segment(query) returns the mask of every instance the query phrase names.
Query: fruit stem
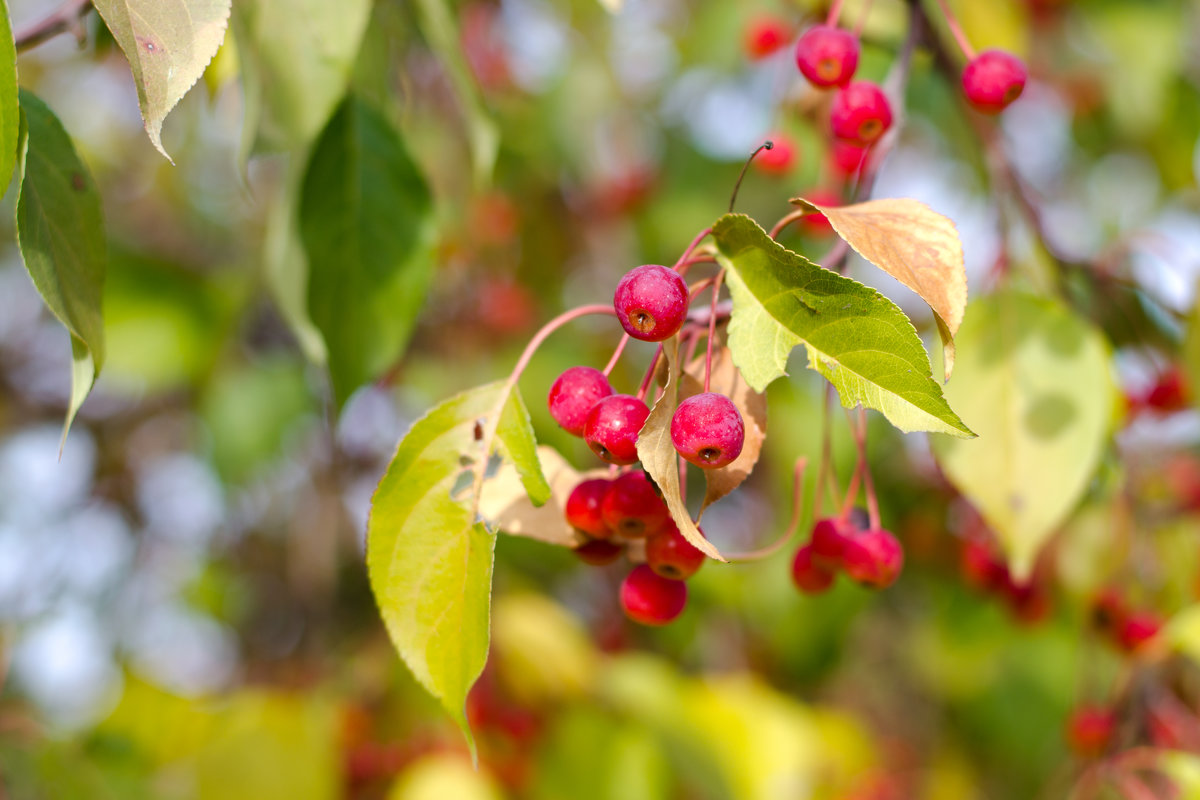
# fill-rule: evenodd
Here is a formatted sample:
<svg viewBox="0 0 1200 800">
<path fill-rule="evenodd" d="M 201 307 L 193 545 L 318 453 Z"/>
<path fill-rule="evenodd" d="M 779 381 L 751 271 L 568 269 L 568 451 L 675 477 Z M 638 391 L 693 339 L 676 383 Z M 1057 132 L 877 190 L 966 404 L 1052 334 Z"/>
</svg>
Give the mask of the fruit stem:
<svg viewBox="0 0 1200 800">
<path fill-rule="evenodd" d="M 689 303 L 693 301 L 707 288 L 711 286 L 716 279 L 713 277 L 709 277 L 698 282 L 692 286 L 689 295 Z"/>
<path fill-rule="evenodd" d="M 775 145 L 769 140 L 767 140 L 752 152 L 744 164 L 739 175 L 732 192 L 728 208 L 728 213 L 732 213 L 734 208 L 739 189 L 750 164 L 762 149 L 771 150 Z"/>
<path fill-rule="evenodd" d="M 697 235 L 683 252 L 673 268 L 677 273 L 691 265 L 688 261 L 693 252 L 703 239 L 712 233 L 712 228 L 706 228 Z"/>
<path fill-rule="evenodd" d="M 775 223 L 769 233 L 769 238 L 776 239 L 781 232 L 791 223 L 800 219 L 809 212 L 803 209 L 796 209 L 785 216 Z"/>
<path fill-rule="evenodd" d="M 836 473 L 832 462 L 833 458 L 832 443 L 832 424 L 830 408 L 832 402 L 833 384 L 826 382 L 822 405 L 822 451 L 815 497 L 815 514 L 819 516 L 822 508 L 827 479 L 835 504 L 839 492 Z"/>
<path fill-rule="evenodd" d="M 959 22 L 949 6 L 948 0 L 937 0 L 942 12 L 945 20 L 960 49 L 968 61 L 973 60 L 976 55 L 975 51 L 963 31 Z"/>
<path fill-rule="evenodd" d="M 663 345 L 660 343 L 652 359 L 638 390 L 637 397 L 639 399 L 645 401 L 648 390 L 657 369 L 658 364 L 663 352 Z"/>
<path fill-rule="evenodd" d="M 607 378 L 611 373 L 623 352 L 631 337 L 626 332 L 622 337 L 605 368 L 602 370 L 602 374 Z"/>
<path fill-rule="evenodd" d="M 835 0 L 830 9 L 825 24 L 829 26 L 836 26 L 840 15 L 844 0 Z"/>
<path fill-rule="evenodd" d="M 793 492 L 793 511 L 787 528 L 782 536 L 770 544 L 754 550 L 726 555 L 730 563 L 761 560 L 772 555 L 790 542 L 794 537 L 799 526 L 803 513 L 803 484 L 807 463 L 807 458 L 799 457 L 794 465 Z"/>
<path fill-rule="evenodd" d="M 717 305 L 720 293 L 720 289 L 724 274 L 724 270 L 720 270 L 714 279 L 712 293 L 712 301 L 706 347 L 705 376 L 703 389 L 705 393 L 709 392 L 711 376 L 713 345 L 717 315 Z"/>
</svg>

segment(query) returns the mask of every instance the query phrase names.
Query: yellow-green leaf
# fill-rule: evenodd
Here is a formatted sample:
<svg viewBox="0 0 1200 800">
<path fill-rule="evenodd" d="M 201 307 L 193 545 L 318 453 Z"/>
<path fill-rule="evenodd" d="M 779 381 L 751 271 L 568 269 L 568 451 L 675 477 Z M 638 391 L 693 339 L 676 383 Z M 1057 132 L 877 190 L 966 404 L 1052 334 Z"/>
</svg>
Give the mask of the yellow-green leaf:
<svg viewBox="0 0 1200 800">
<path fill-rule="evenodd" d="M 655 404 L 639 433 L 637 443 L 638 456 L 646 472 L 659 487 L 670 511 L 673 520 L 684 537 L 692 544 L 711 558 L 726 561 L 716 548 L 701 534 L 687 509 L 682 497 L 678 469 L 678 455 L 670 439 L 670 423 L 676 407 L 680 371 L 678 361 L 679 340 L 677 335 L 663 343 L 663 351 L 668 367 L 668 379 L 661 396 Z"/>
<path fill-rule="evenodd" d="M 961 324 L 967 301 L 967 283 L 962 246 L 954 222 L 916 200 L 906 198 L 873 200 L 848 206 L 819 206 L 799 197 L 793 203 L 822 213 L 836 231 L 858 254 L 918 294 L 933 310 L 944 349 L 944 373 L 947 381 L 951 375 L 955 358 L 954 336 Z"/>
<path fill-rule="evenodd" d="M 817 370 L 837 388 L 842 405 L 850 409 L 858 404 L 881 411 L 900 431 L 931 431 L 966 437 L 974 435 L 948 405 L 937 382 L 932 377 L 929 358 L 910 321 L 896 305 L 873 289 L 817 265 L 773 241 L 754 221 L 743 215 L 731 214 L 721 218 L 713 227 L 720 262 L 725 268 L 734 307 L 728 329 L 728 344 L 738 367 L 751 387 L 760 392 L 774 379 L 784 375 L 789 354 L 796 345 L 805 344 L 811 368 Z"/>
<path fill-rule="evenodd" d="M 71 393 L 63 431 L 64 441 L 73 418 L 87 396 L 104 362 L 104 333 L 102 313 L 102 295 L 107 263 L 107 241 L 102 218 L 100 198 L 91 176 L 75 150 L 70 137 L 52 111 L 31 92 L 20 91 L 21 118 L 18 167 L 19 193 L 16 209 L 17 242 L 27 270 L 47 306 L 70 333 L 72 354 Z"/>
<path fill-rule="evenodd" d="M 18 94 L 16 51 L 6 2 L 0 2 L 0 182 L 6 189 L 11 177 L 17 160 L 20 123 L 20 114 Z"/>
<path fill-rule="evenodd" d="M 1053 301 L 1010 290 L 973 303 L 958 337 L 962 350 L 958 365 L 959 379 L 947 387 L 947 396 L 981 435 L 971 443 L 935 437 L 931 444 L 947 477 L 979 510 L 999 537 L 1017 577 L 1027 576 L 1042 545 L 1074 508 L 1098 465 L 1108 434 L 1115 394 L 1109 363 L 1109 349 L 1101 333 Z"/>
<path fill-rule="evenodd" d="M 151 142 L 165 157 L 170 158 L 160 141 L 163 120 L 201 76 L 224 40 L 231 8 L 231 0 L 93 0 L 94 5 L 128 59 L 136 87 L 145 128 Z"/>
</svg>

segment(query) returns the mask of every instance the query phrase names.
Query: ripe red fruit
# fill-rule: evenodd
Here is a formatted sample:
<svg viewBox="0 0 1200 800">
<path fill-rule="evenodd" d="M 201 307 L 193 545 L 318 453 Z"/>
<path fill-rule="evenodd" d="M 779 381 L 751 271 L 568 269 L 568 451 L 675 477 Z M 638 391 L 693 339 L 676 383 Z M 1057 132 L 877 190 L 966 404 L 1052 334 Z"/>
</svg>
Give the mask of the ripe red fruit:
<svg viewBox="0 0 1200 800">
<path fill-rule="evenodd" d="M 880 589 L 888 587 L 896 580 L 903 566 L 903 549 L 893 534 L 883 529 L 876 529 L 857 533 L 846 540 L 843 547 L 842 560 L 845 571 L 854 580 L 865 586 Z"/>
<path fill-rule="evenodd" d="M 622 583 L 620 591 L 620 603 L 627 616 L 634 621 L 645 625 L 658 626 L 667 624 L 677 618 L 684 608 L 687 600 L 687 586 L 685 582 L 661 577 L 648 566 L 643 564 L 634 568 Z"/>
<path fill-rule="evenodd" d="M 1108 588 L 1101 591 L 1092 604 L 1091 613 L 1093 625 L 1103 633 L 1115 636 L 1122 628 L 1130 613 L 1126 602 L 1117 590 L 1113 588 Z"/>
<path fill-rule="evenodd" d="M 748 24 L 744 32 L 743 45 L 746 53 L 752 60 L 759 60 L 775 52 L 787 44 L 791 36 L 788 24 L 778 18 L 765 16 L 752 19 Z"/>
<path fill-rule="evenodd" d="M 563 429 L 576 436 L 582 436 L 587 417 L 593 406 L 601 399 L 611 396 L 614 392 L 608 380 L 601 371 L 585 366 L 575 366 L 564 371 L 551 386 L 548 397 L 548 403 L 550 414 Z"/>
<path fill-rule="evenodd" d="M 1022 61 L 1010 53 L 997 49 L 989 49 L 980 53 L 967 64 L 962 74 L 963 91 L 969 103 L 978 111 L 990 114 L 998 114 L 1021 95 L 1027 80 L 1027 71 Z"/>
<path fill-rule="evenodd" d="M 624 550 L 624 546 L 616 542 L 602 539 L 592 539 L 574 548 L 574 552 L 585 563 L 596 566 L 602 566 L 614 562 Z"/>
<path fill-rule="evenodd" d="M 803 215 L 800 219 L 800 225 L 807 235 L 816 237 L 834 234 L 834 229 L 826 216 L 822 213 L 814 211 Z M 806 194 L 806 198 L 817 205 L 828 207 L 835 207 L 842 204 L 842 197 L 834 191 L 819 189 Z"/>
<path fill-rule="evenodd" d="M 654 572 L 665 578 L 676 580 L 685 580 L 693 575 L 703 564 L 706 558 L 705 554 L 688 542 L 674 523 L 671 522 L 660 531 L 649 538 L 646 544 L 646 562 Z"/>
<path fill-rule="evenodd" d="M 811 558 L 814 563 L 829 571 L 835 570 L 841 567 L 843 550 L 848 537 L 854 533 L 854 529 L 848 520 L 844 521 L 837 518 L 827 518 L 816 521 L 810 539 Z"/>
<path fill-rule="evenodd" d="M 1160 413 L 1169 413 L 1185 409 L 1188 405 L 1188 397 L 1186 384 L 1180 370 L 1176 368 L 1172 368 L 1161 375 L 1142 397 L 1137 398 L 1132 405 L 1138 409 L 1147 409 Z"/>
<path fill-rule="evenodd" d="M 815 594 L 823 592 L 831 587 L 836 576 L 834 570 L 822 565 L 815 557 L 813 547 L 811 543 L 802 546 L 798 549 L 794 558 L 791 569 L 793 582 L 803 592 L 807 594 Z"/>
<path fill-rule="evenodd" d="M 816 25 L 805 31 L 798 41 L 795 53 L 796 62 L 800 71 L 812 85 L 822 88 L 846 85 L 852 79 L 858 63 L 860 47 L 858 38 L 849 32 L 829 25 Z"/>
<path fill-rule="evenodd" d="M 1108 709 L 1089 706 L 1084 706 L 1073 711 L 1067 721 L 1065 733 L 1067 744 L 1074 753 L 1082 757 L 1089 758 L 1100 756 L 1107 749 L 1117 728 L 1116 715 Z"/>
<path fill-rule="evenodd" d="M 775 175 L 782 175 L 788 173 L 795 160 L 795 149 L 789 138 L 779 133 L 768 135 L 767 140 L 772 143 L 772 149 L 762 149 L 752 162 L 756 169 L 764 173 Z"/>
<path fill-rule="evenodd" d="M 741 414 L 729 398 L 719 393 L 706 392 L 686 398 L 679 404 L 671 420 L 671 437 L 674 448 L 685 460 L 702 468 L 713 469 L 728 465 L 740 455 L 744 444 L 745 430 Z"/>
<path fill-rule="evenodd" d="M 604 460 L 614 464 L 623 465 L 633 464 L 638 460 L 636 445 L 638 434 L 650 412 L 644 402 L 630 395 L 617 394 L 605 398 L 595 404 L 587 416 L 584 428 L 584 439 L 593 452 Z"/>
<path fill-rule="evenodd" d="M 975 588 L 987 591 L 1005 586 L 1010 581 L 1007 567 L 995 557 L 992 548 L 987 542 L 972 536 L 964 540 L 961 552 L 960 567 L 966 582 Z"/>
<path fill-rule="evenodd" d="M 1161 629 L 1162 623 L 1158 616 L 1152 612 L 1134 612 L 1127 617 L 1120 626 L 1117 632 L 1117 642 L 1126 652 L 1133 652 L 1149 641 L 1156 637 Z"/>
<path fill-rule="evenodd" d="M 644 265 L 635 268 L 622 277 L 614 293 L 614 307 L 617 317 L 625 331 L 632 337 L 643 341 L 658 342 L 668 339 L 680 329 L 687 314 L 688 300 L 688 289 L 682 277 L 675 271 L 659 265 Z"/>
<path fill-rule="evenodd" d="M 877 140 L 888 130 L 892 122 L 892 113 L 888 99 L 880 87 L 870 81 L 857 81 L 850 84 L 836 94 L 831 107 L 831 127 L 834 136 L 841 140 L 862 146 L 869 145 Z"/>
<path fill-rule="evenodd" d="M 671 522 L 667 507 L 643 471 L 631 471 L 613 480 L 603 499 L 601 510 L 604 523 L 616 536 L 628 539 L 651 536 L 663 530 Z"/>
<path fill-rule="evenodd" d="M 568 497 L 565 507 L 565 516 L 568 524 L 595 539 L 607 539 L 612 535 L 612 531 L 602 517 L 601 504 L 612 482 L 602 478 L 585 480 L 578 484 Z"/>
</svg>

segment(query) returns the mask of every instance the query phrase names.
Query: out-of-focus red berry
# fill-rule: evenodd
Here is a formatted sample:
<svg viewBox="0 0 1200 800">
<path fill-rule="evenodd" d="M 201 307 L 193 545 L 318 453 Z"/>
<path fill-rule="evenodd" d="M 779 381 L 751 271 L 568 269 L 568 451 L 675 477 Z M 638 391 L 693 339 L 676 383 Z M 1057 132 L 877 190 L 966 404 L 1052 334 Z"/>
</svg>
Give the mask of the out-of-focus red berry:
<svg viewBox="0 0 1200 800">
<path fill-rule="evenodd" d="M 789 24 L 780 18 L 772 16 L 758 16 L 750 20 L 745 29 L 743 37 L 743 47 L 748 57 L 753 60 L 760 60 L 779 50 L 787 44 L 792 36 Z"/>
</svg>

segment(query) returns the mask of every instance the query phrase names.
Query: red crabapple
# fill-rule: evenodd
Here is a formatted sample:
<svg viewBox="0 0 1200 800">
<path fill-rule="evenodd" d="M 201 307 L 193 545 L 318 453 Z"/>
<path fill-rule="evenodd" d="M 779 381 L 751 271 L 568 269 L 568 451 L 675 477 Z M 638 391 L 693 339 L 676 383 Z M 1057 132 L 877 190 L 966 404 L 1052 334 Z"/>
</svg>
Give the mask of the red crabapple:
<svg viewBox="0 0 1200 800">
<path fill-rule="evenodd" d="M 858 145 L 851 142 L 835 139 L 831 145 L 829 157 L 834 169 L 845 178 L 853 177 L 859 170 L 869 151 L 869 146 Z"/>
<path fill-rule="evenodd" d="M 807 544 L 800 547 L 797 551 L 791 567 L 793 583 L 805 594 L 814 594 L 823 592 L 831 587 L 836 576 L 835 572 L 819 563 L 814 556 L 812 544 Z"/>
<path fill-rule="evenodd" d="M 754 60 L 762 59 L 783 47 L 791 37 L 788 24 L 779 18 L 763 16 L 753 19 L 748 24 L 745 30 L 743 41 L 744 50 L 749 57 Z"/>
<path fill-rule="evenodd" d="M 811 558 L 814 563 L 827 570 L 835 570 L 841 567 L 843 551 L 848 538 L 856 532 L 853 526 L 847 521 L 832 517 L 819 520 L 815 524 L 810 538 Z"/>
<path fill-rule="evenodd" d="M 883 529 L 875 529 L 860 532 L 849 538 L 844 545 L 842 555 L 844 569 L 851 578 L 865 586 L 880 589 L 888 587 L 896 580 L 903 566 L 903 549 L 893 534 Z"/>
<path fill-rule="evenodd" d="M 1099 756 L 1106 750 L 1116 731 L 1117 721 L 1115 714 L 1110 710 L 1102 707 L 1082 706 L 1073 711 L 1068 719 L 1065 732 L 1065 737 L 1070 748 L 1076 755 L 1088 758 Z"/>
<path fill-rule="evenodd" d="M 981 52 L 966 65 L 962 74 L 962 87 L 968 102 L 978 111 L 990 114 L 998 114 L 1021 95 L 1027 80 L 1027 71 L 1022 61 L 1010 53 L 997 49 L 989 49 Z"/>
<path fill-rule="evenodd" d="M 682 277 L 675 271 L 659 265 L 644 265 L 635 268 L 622 277 L 614 293 L 614 307 L 617 317 L 625 331 L 632 337 L 644 341 L 657 342 L 667 340 L 680 329 L 686 317 L 689 299 L 687 286 Z"/>
<path fill-rule="evenodd" d="M 594 539 L 607 539 L 612 535 L 612 531 L 603 519 L 601 511 L 602 502 L 609 489 L 612 482 L 603 478 L 584 480 L 574 488 L 566 501 L 565 514 L 568 524 Z"/>
<path fill-rule="evenodd" d="M 595 404 L 587 416 L 584 428 L 584 438 L 588 445 L 597 456 L 613 464 L 626 465 L 635 463 L 638 459 L 636 445 L 638 434 L 650 412 L 645 403 L 634 396 L 623 394 L 617 394 L 605 398 Z"/>
<path fill-rule="evenodd" d="M 719 393 L 705 392 L 687 398 L 679 404 L 671 420 L 671 439 L 676 450 L 685 460 L 702 468 L 711 469 L 726 466 L 739 456 L 743 447 L 745 435 L 744 425 L 740 412 L 729 398 Z"/>
<path fill-rule="evenodd" d="M 629 618 L 644 625 L 658 626 L 667 624 L 677 618 L 684 608 L 687 600 L 687 586 L 685 582 L 661 577 L 644 563 L 634 568 L 623 581 L 620 590 L 621 606 Z"/>
<path fill-rule="evenodd" d="M 663 577 L 675 580 L 685 580 L 693 575 L 704 563 L 706 556 L 686 539 L 672 521 L 656 534 L 650 537 L 646 544 L 646 562 L 654 572 Z"/>
<path fill-rule="evenodd" d="M 883 91 L 877 84 L 867 81 L 857 81 L 850 84 L 836 94 L 831 107 L 831 125 L 834 136 L 841 140 L 862 146 L 869 145 L 879 139 L 892 125 L 892 113 L 889 102 Z"/>
<path fill-rule="evenodd" d="M 775 175 L 782 175 L 788 173 L 795 160 L 795 149 L 790 139 L 784 135 L 777 133 L 768 135 L 767 139 L 773 146 L 769 149 L 762 149 L 752 162 L 756 169 L 764 173 Z"/>
<path fill-rule="evenodd" d="M 1135 612 L 1128 615 L 1117 631 L 1117 641 L 1125 651 L 1132 652 L 1138 649 L 1147 642 L 1155 638 L 1161 630 L 1162 622 L 1158 616 L 1152 612 Z"/>
<path fill-rule="evenodd" d="M 860 47 L 858 38 L 848 31 L 827 25 L 816 25 L 806 30 L 799 40 L 795 52 L 796 63 L 800 71 L 812 85 L 822 88 L 847 85 L 852 78 L 857 67 Z"/>
<path fill-rule="evenodd" d="M 671 522 L 668 508 L 644 472 L 635 470 L 620 476 L 612 482 L 601 504 L 601 513 L 605 524 L 618 537 L 629 539 L 655 535 Z"/>
<path fill-rule="evenodd" d="M 582 436 L 587 417 L 593 406 L 603 398 L 611 396 L 614 392 L 608 380 L 601 371 L 585 366 L 574 366 L 564 371 L 553 383 L 549 392 L 548 404 L 551 415 L 564 430 L 576 436 Z"/>
</svg>

